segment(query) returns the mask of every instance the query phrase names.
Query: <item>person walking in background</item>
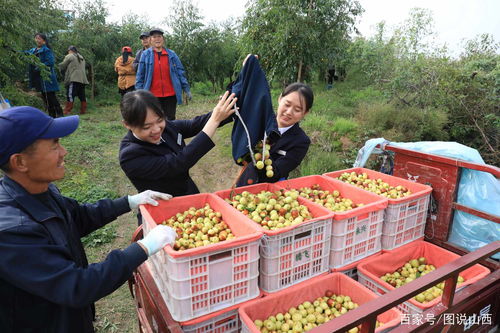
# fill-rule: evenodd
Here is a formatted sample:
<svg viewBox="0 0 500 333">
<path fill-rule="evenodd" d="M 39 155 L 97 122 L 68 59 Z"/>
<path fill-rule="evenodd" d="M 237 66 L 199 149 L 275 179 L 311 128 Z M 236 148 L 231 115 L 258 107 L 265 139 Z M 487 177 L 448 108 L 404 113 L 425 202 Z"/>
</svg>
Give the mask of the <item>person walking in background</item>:
<svg viewBox="0 0 500 333">
<path fill-rule="evenodd" d="M 124 46 L 122 49 L 122 55 L 116 59 L 115 64 L 115 70 L 118 74 L 118 86 L 119 92 L 123 99 L 123 95 L 130 91 L 133 91 L 135 88 L 135 71 L 133 67 L 134 57 L 132 57 L 132 49 L 128 46 Z"/>
<path fill-rule="evenodd" d="M 63 116 L 62 109 L 55 93 L 59 90 L 56 74 L 54 69 L 55 59 L 53 52 L 49 45 L 46 34 L 36 33 L 34 38 L 37 46 L 26 52 L 35 55 L 43 64 L 47 66 L 50 72 L 48 80 L 43 80 L 40 68 L 31 64 L 29 66 L 29 87 L 41 93 L 45 107 L 49 115 L 54 118 Z"/>
<path fill-rule="evenodd" d="M 86 64 L 84 58 L 78 51 L 75 46 L 70 46 L 68 49 L 68 53 L 64 59 L 59 65 L 60 70 L 65 72 L 65 77 L 64 81 L 66 88 L 66 94 L 67 102 L 63 113 L 66 115 L 70 114 L 73 107 L 75 97 L 78 96 L 81 103 L 80 114 L 86 114 L 87 105 L 85 93 L 85 86 L 88 82 L 85 70 Z"/>
<path fill-rule="evenodd" d="M 150 31 L 151 45 L 152 47 L 144 51 L 141 56 L 136 77 L 136 89 L 143 89 L 151 91 L 152 94 L 158 98 L 162 109 L 165 115 L 168 120 L 175 120 L 176 116 L 176 104 L 182 104 L 182 91 L 185 91 L 189 100 L 192 98 L 189 85 L 186 77 L 184 68 L 178 56 L 172 50 L 164 48 L 164 38 L 162 30 L 157 28 Z"/>
<path fill-rule="evenodd" d="M 142 48 L 137 51 L 136 54 L 133 64 L 134 71 L 137 72 L 139 64 L 143 51 L 147 49 L 151 46 L 150 43 L 150 36 L 149 32 L 142 32 L 140 36 L 140 39 L 142 44 Z"/>
</svg>

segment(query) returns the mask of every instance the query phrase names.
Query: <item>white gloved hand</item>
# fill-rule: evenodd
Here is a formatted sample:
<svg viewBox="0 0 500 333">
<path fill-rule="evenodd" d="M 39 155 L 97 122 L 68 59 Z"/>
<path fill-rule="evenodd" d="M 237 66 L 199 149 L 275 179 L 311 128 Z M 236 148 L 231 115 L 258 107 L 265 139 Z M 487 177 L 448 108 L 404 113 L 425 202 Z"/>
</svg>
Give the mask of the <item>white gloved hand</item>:
<svg viewBox="0 0 500 333">
<path fill-rule="evenodd" d="M 135 209 L 141 204 L 149 204 L 154 206 L 158 206 L 158 202 L 154 199 L 167 200 L 172 199 L 172 195 L 154 191 L 147 190 L 132 196 L 128 196 L 128 200 L 130 209 Z"/>
<path fill-rule="evenodd" d="M 154 228 L 142 239 L 137 242 L 141 244 L 146 248 L 148 252 L 148 257 L 154 254 L 160 250 L 168 244 L 173 245 L 177 236 L 175 230 L 168 226 L 164 225 L 159 225 Z"/>
</svg>

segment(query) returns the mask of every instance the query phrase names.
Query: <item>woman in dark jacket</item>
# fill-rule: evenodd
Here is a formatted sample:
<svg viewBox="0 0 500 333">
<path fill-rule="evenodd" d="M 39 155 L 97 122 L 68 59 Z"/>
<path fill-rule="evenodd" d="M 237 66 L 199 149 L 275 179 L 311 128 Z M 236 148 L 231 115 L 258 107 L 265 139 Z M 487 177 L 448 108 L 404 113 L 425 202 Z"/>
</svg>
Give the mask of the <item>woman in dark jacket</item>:
<svg viewBox="0 0 500 333">
<path fill-rule="evenodd" d="M 299 123 L 309 112 L 313 104 L 314 97 L 312 89 L 308 85 L 296 82 L 286 87 L 278 98 L 278 106 L 276 118 L 278 129 L 281 135 L 275 142 L 272 142 L 269 151 L 272 162 L 272 177 L 267 177 L 265 168 L 259 170 L 251 163 L 248 164 L 237 182 L 237 186 L 243 186 L 256 183 L 275 182 L 288 178 L 290 172 L 300 165 L 307 152 L 311 142 L 309 138 L 300 127 Z"/>
<path fill-rule="evenodd" d="M 236 102 L 235 96 L 227 91 L 212 111 L 204 115 L 198 116 L 190 120 L 165 120 L 165 116 L 157 98 L 151 92 L 144 90 L 138 90 L 125 94 L 121 104 L 121 112 L 124 124 L 129 131 L 120 144 L 119 158 L 121 168 L 139 192 L 148 189 L 168 193 L 174 196 L 179 196 L 200 193 L 189 173 L 189 169 L 193 166 L 215 145 L 212 138 L 216 131 L 234 111 L 233 107 Z M 184 140 L 193 137 L 190 143 L 186 144 Z"/>
<path fill-rule="evenodd" d="M 27 52 L 36 56 L 43 64 L 47 66 L 50 72 L 48 80 L 43 80 L 42 77 L 40 68 L 34 65 L 29 65 L 29 87 L 36 90 L 41 93 L 46 109 L 51 117 L 61 117 L 63 114 L 60 104 L 56 96 L 56 92 L 59 91 L 59 86 L 54 68 L 55 60 L 54 55 L 48 43 L 46 35 L 38 32 L 35 36 L 35 42 L 37 46 L 31 49 Z"/>
</svg>

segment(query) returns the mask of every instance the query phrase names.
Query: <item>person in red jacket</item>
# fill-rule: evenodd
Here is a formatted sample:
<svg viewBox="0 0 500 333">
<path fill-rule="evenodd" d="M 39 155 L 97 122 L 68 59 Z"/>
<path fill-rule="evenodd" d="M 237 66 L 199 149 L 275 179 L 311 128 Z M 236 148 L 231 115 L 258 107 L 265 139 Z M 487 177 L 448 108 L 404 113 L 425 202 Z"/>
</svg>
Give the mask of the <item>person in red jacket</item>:
<svg viewBox="0 0 500 333">
<path fill-rule="evenodd" d="M 173 50 L 164 47 L 163 30 L 156 28 L 150 31 L 151 47 L 143 52 L 140 59 L 136 77 L 136 90 L 144 89 L 149 91 L 158 98 L 162 109 L 165 115 L 168 120 L 175 120 L 176 114 L 176 104 L 182 104 L 182 92 L 185 92 L 189 100 L 192 98 L 188 81 L 185 74 L 185 70 L 179 58 Z"/>
</svg>

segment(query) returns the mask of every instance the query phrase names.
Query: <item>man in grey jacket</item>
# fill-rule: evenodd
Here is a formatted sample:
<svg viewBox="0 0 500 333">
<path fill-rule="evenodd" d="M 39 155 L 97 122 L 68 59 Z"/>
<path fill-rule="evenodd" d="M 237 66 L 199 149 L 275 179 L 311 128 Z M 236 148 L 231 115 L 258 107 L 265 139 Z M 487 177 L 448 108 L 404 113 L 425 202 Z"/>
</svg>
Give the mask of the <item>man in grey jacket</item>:
<svg viewBox="0 0 500 333">
<path fill-rule="evenodd" d="M 142 32 L 140 36 L 141 42 L 143 47 L 139 50 L 136 52 L 136 56 L 133 63 L 133 67 L 136 73 L 137 73 L 138 68 L 140 59 L 142 54 L 144 50 L 148 49 L 150 46 L 150 36 L 149 32 Z"/>
</svg>

